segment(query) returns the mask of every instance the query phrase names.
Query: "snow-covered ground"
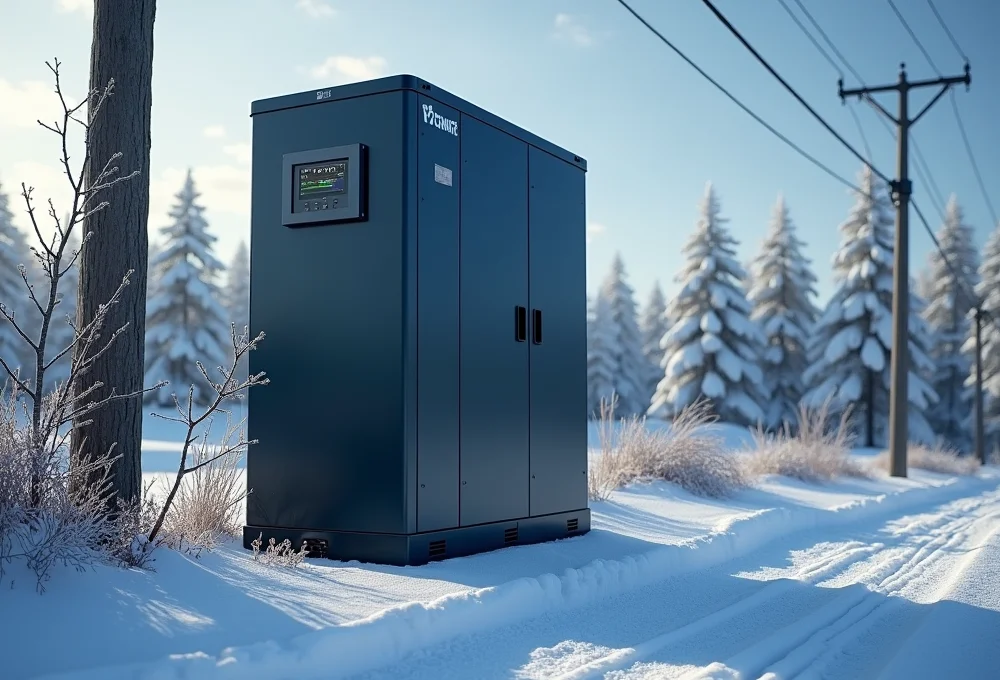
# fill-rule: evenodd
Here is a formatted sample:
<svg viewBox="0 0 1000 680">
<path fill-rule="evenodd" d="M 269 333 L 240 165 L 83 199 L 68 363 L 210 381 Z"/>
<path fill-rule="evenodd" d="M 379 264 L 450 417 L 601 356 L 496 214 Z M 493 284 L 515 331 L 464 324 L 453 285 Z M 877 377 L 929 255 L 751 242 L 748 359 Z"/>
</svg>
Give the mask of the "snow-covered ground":
<svg viewBox="0 0 1000 680">
<path fill-rule="evenodd" d="M 28 575 L 13 571 L 14 588 L 0 594 L 0 645 L 5 651 L 3 678 L 377 678 L 712 678 L 873 677 L 883 670 L 892 678 L 950 677 L 960 667 L 967 677 L 991 677 L 999 664 L 1000 581 L 991 568 L 1000 558 L 1000 471 L 988 468 L 972 479 L 912 471 L 910 479 L 844 480 L 818 487 L 773 477 L 725 502 L 696 498 L 666 483 L 637 484 L 593 506 L 594 530 L 586 536 L 409 568 L 313 560 L 294 570 L 262 567 L 235 543 L 196 558 L 160 551 L 151 573 L 100 567 L 82 574 L 61 570 L 38 596 Z M 167 471 L 177 463 L 168 431 L 147 430 L 144 463 Z M 726 439 L 739 444 L 742 433 L 732 430 Z"/>
</svg>

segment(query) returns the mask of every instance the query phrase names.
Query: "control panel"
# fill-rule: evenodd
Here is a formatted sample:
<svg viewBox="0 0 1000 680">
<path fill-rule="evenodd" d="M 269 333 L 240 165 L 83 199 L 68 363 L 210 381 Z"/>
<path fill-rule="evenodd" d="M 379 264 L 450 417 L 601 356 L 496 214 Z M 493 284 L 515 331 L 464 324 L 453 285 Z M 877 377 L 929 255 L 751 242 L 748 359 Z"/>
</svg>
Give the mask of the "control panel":
<svg viewBox="0 0 1000 680">
<path fill-rule="evenodd" d="M 306 226 L 353 221 L 362 221 L 367 219 L 366 201 L 367 197 L 367 147 L 361 143 L 346 146 L 323 148 L 283 155 L 283 190 L 282 225 L 290 227 Z"/>
</svg>

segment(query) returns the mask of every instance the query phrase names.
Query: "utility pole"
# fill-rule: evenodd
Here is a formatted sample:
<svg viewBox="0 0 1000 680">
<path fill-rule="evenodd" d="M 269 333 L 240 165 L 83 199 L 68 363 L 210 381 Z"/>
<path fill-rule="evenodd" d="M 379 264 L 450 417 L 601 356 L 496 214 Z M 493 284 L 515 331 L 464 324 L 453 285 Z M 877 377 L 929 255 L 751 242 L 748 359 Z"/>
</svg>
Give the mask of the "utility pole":
<svg viewBox="0 0 1000 680">
<path fill-rule="evenodd" d="M 909 271 L 908 262 L 909 250 L 908 213 L 912 184 L 908 177 L 908 131 L 945 93 L 952 85 L 964 83 L 968 89 L 971 82 L 970 67 L 966 62 L 963 76 L 938 78 L 931 80 L 908 81 L 904 63 L 901 68 L 897 84 L 844 90 L 842 78 L 838 83 L 839 95 L 843 103 L 850 95 L 866 100 L 898 126 L 897 179 L 891 183 L 892 198 L 897 209 L 895 231 L 892 314 L 893 318 L 893 329 L 891 353 L 891 379 L 889 429 L 890 475 L 897 477 L 907 477 L 908 410 L 909 334 L 908 330 L 909 294 Z M 940 87 L 939 91 L 914 118 L 909 117 L 908 99 L 910 91 L 928 87 Z M 883 92 L 896 92 L 899 98 L 897 118 L 893 116 L 871 96 Z"/>
<path fill-rule="evenodd" d="M 982 370 L 982 359 L 983 355 L 982 340 L 982 311 L 978 306 L 975 310 L 975 344 L 976 348 L 975 369 L 975 454 L 982 464 L 986 464 L 986 459 L 984 435 L 984 400 Z"/>
</svg>

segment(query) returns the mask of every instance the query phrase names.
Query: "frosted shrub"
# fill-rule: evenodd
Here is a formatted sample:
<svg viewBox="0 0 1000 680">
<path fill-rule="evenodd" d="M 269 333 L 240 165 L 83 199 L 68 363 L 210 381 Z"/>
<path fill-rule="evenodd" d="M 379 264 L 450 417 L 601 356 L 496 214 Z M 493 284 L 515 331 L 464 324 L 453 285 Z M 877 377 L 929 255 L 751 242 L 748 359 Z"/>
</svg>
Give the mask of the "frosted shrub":
<svg viewBox="0 0 1000 680">
<path fill-rule="evenodd" d="M 294 568 L 300 565 L 308 555 L 304 546 L 296 552 L 287 538 L 278 544 L 272 536 L 265 550 L 261 552 L 263 545 L 262 533 L 250 543 L 253 553 L 253 560 L 269 566 L 286 567 Z"/>
<path fill-rule="evenodd" d="M 803 405 L 798 406 L 797 427 L 793 429 L 786 421 L 776 434 L 768 434 L 758 427 L 754 433 L 754 449 L 747 458 L 748 471 L 755 476 L 774 474 L 810 482 L 824 481 L 840 476 L 864 477 L 868 474 L 866 468 L 850 458 L 849 411 L 845 411 L 836 422 L 832 422 L 829 413 L 829 401 L 817 409 L 810 409 Z"/>
<path fill-rule="evenodd" d="M 26 407 L 17 390 L 0 390 L 0 578 L 6 575 L 7 568 L 16 560 L 23 562 L 36 578 L 36 588 L 42 592 L 54 566 L 69 566 L 81 570 L 97 562 L 114 562 L 131 565 L 142 561 L 133 554 L 131 542 L 134 535 L 125 530 L 139 510 L 120 505 L 116 516 L 109 516 L 105 509 L 112 467 L 117 457 L 107 454 L 70 467 L 68 463 L 68 448 L 61 440 L 50 446 L 38 447 L 31 444 L 30 429 L 17 423 L 18 409 Z M 51 394 L 45 401 L 45 414 L 57 398 Z"/>
<path fill-rule="evenodd" d="M 930 447 L 920 444 L 910 443 L 907 448 L 907 466 L 932 472 L 957 475 L 973 475 L 980 469 L 980 461 L 974 456 L 964 456 L 956 449 L 942 443 Z M 882 470 L 888 471 L 890 462 L 889 451 L 884 451 L 876 458 L 875 465 Z"/>
<path fill-rule="evenodd" d="M 675 483 L 691 493 L 711 497 L 725 497 L 748 485 L 748 479 L 741 460 L 727 452 L 720 437 L 706 430 L 715 420 L 709 402 L 701 400 L 683 409 L 673 421 L 669 430 L 648 430 L 644 418 L 634 417 L 620 420 L 617 435 L 614 431 L 613 405 L 602 405 L 600 425 L 600 452 L 590 463 L 590 497 L 595 500 L 605 500 L 614 489 L 634 481 L 659 479 Z"/>
</svg>

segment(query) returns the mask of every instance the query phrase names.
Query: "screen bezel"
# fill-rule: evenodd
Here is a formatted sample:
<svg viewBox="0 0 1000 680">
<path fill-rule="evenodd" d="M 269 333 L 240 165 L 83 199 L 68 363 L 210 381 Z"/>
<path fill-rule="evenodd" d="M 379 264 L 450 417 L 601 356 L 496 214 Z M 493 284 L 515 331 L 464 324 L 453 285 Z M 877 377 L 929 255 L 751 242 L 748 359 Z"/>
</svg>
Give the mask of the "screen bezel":
<svg viewBox="0 0 1000 680">
<path fill-rule="evenodd" d="M 284 154 L 282 160 L 283 171 L 282 184 L 282 225 L 288 227 L 297 227 L 355 221 L 363 221 L 367 219 L 367 147 L 363 144 L 342 145 Z M 347 191 L 341 194 L 334 194 L 339 198 L 344 197 L 343 205 L 323 211 L 295 212 L 294 207 L 298 199 L 298 166 L 337 161 L 345 161 L 347 165 Z"/>
</svg>

